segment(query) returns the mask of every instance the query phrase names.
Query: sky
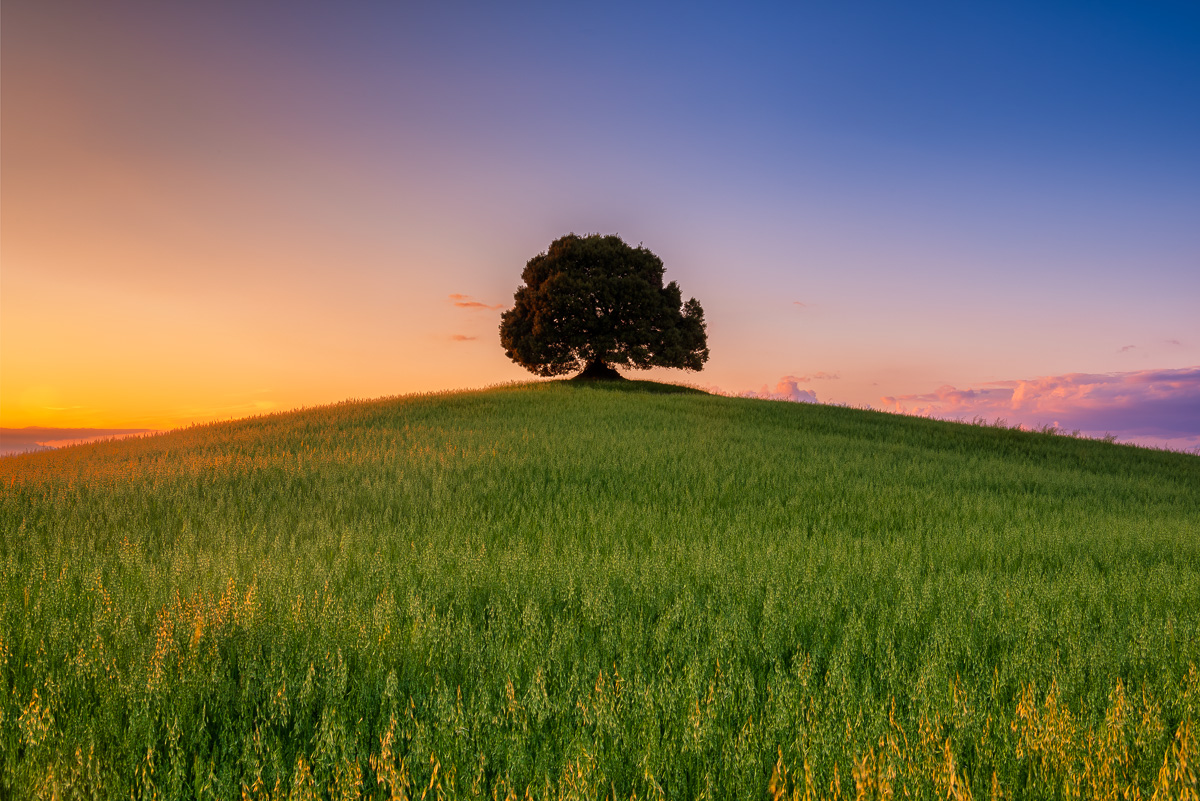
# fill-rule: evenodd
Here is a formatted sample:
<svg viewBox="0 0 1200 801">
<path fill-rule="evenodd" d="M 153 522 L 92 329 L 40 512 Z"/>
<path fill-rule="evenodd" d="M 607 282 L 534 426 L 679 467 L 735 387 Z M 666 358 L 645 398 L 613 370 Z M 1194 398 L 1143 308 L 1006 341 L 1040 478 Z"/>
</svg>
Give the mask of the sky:
<svg viewBox="0 0 1200 801">
<path fill-rule="evenodd" d="M 711 358 L 700 374 L 659 369 L 634 375 L 738 394 L 1059 428 L 1183 450 L 1200 444 L 1200 5 L 1182 2 L 855 3 L 851 4 L 210 2 L 198 4 L 5 0 L 0 22 L 0 426 L 161 429 L 362 398 L 495 385 L 535 378 L 505 357 L 496 332 L 527 261 L 567 232 L 615 234 L 662 257 L 667 277 L 704 305 Z"/>
</svg>

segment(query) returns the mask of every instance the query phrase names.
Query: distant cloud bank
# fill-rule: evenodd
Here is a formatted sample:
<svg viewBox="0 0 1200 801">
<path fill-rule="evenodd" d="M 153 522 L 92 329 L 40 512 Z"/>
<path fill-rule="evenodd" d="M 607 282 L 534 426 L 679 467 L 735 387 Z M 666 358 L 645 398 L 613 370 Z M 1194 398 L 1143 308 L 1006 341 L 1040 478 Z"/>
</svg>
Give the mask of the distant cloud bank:
<svg viewBox="0 0 1200 801">
<path fill-rule="evenodd" d="M 153 429 L 98 429 L 76 428 L 27 427 L 25 428 L 0 428 L 0 456 L 47 450 L 74 444 L 80 444 L 106 438 L 119 438 L 142 433 L 153 433 Z"/>
<path fill-rule="evenodd" d="M 1077 430 L 1088 436 L 1116 435 L 1121 441 L 1183 449 L 1200 447 L 1200 366 L 1185 368 L 1097 374 L 1075 373 L 1034 379 L 990 382 L 979 388 L 961 389 L 946 385 L 931 393 L 881 397 L 882 407 L 888 411 L 943 418 L 997 418 L 1029 426 L 1054 425 L 1062 429 Z"/>
</svg>

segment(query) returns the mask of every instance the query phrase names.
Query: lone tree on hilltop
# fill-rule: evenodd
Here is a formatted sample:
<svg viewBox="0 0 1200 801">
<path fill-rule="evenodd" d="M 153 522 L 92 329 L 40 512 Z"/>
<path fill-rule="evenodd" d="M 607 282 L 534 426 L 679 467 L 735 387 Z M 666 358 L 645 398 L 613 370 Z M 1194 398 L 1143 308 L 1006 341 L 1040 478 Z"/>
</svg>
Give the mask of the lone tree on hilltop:
<svg viewBox="0 0 1200 801">
<path fill-rule="evenodd" d="M 547 251 L 529 260 L 521 276 L 525 284 L 516 290 L 514 307 L 501 315 L 500 340 L 507 356 L 536 375 L 551 376 L 582 370 L 577 378 L 622 379 L 615 366 L 645 369 L 658 366 L 700 371 L 709 356 L 702 306 L 693 298 L 684 303 L 677 283 L 663 285 L 664 267 L 661 259 L 643 247 L 632 248 L 616 236 L 570 234 L 553 241 Z"/>
</svg>

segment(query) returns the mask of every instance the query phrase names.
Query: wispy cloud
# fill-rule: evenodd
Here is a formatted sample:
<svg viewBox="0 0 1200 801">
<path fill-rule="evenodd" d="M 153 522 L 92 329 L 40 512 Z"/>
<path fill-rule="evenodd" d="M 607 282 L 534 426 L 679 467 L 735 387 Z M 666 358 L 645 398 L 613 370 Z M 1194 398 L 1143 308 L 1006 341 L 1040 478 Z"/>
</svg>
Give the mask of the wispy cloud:
<svg viewBox="0 0 1200 801">
<path fill-rule="evenodd" d="M 883 408 L 904 413 L 946 418 L 1004 418 L 1011 424 L 1038 426 L 1050 424 L 1091 435 L 1116 434 L 1120 439 L 1147 444 L 1172 444 L 1188 447 L 1200 444 L 1200 367 L 1097 374 L 1073 373 L 1034 379 L 990 382 L 981 387 L 962 389 L 946 385 L 930 393 L 882 397 Z"/>
<path fill-rule="evenodd" d="M 1137 346 L 1130 344 L 1119 348 L 1118 352 L 1123 353 L 1137 348 Z"/>
<path fill-rule="evenodd" d="M 495 310 L 503 308 L 503 304 L 490 305 L 474 299 L 469 295 L 454 293 L 447 297 L 453 302 L 456 307 L 477 310 Z"/>
<path fill-rule="evenodd" d="M 793 305 L 797 307 L 802 310 L 807 308 L 808 304 L 798 301 L 793 301 Z"/>
<path fill-rule="evenodd" d="M 452 341 L 460 342 L 473 341 L 479 338 L 476 336 L 472 336 L 461 334 L 455 334 L 451 336 Z"/>
</svg>

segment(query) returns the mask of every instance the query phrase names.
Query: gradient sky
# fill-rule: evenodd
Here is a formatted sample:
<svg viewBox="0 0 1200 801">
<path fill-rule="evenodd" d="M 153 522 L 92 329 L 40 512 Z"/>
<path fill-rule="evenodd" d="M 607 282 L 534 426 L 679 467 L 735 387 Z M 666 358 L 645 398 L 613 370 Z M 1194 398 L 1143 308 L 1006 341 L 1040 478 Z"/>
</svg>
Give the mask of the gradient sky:
<svg viewBox="0 0 1200 801">
<path fill-rule="evenodd" d="M 533 377 L 503 357 L 496 330 L 526 261 L 563 233 L 615 233 L 660 255 L 671 278 L 705 306 L 712 358 L 701 374 L 656 370 L 638 377 L 689 382 L 727 392 L 1059 426 L 1176 448 L 1200 445 L 1200 6 L 1186 2 L 742 4 L 488 4 L 71 2 L 4 0 L 1 29 L 0 425 L 161 428 L 357 398 L 488 385 Z"/>
</svg>

